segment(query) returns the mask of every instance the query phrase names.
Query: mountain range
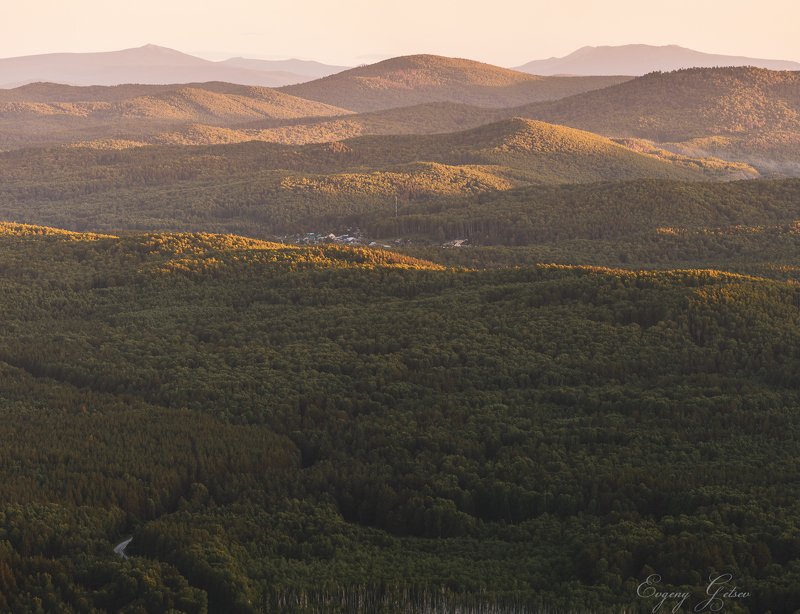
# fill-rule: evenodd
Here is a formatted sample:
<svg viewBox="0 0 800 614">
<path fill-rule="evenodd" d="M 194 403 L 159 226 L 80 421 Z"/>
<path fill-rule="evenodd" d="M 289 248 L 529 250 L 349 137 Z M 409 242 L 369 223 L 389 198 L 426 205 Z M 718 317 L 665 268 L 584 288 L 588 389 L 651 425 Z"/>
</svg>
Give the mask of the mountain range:
<svg viewBox="0 0 800 614">
<path fill-rule="evenodd" d="M 299 143 L 338 140 L 366 134 L 424 133 L 456 131 L 511 117 L 501 109 L 539 101 L 545 101 L 623 82 L 628 77 L 538 77 L 474 61 L 428 55 L 401 57 L 315 80 L 303 85 L 275 89 L 218 82 L 165 85 L 71 86 L 37 83 L 0 91 L 0 148 L 75 142 L 129 144 L 161 143 L 204 144 L 257 140 Z M 352 117 L 356 112 L 373 112 L 365 117 Z"/>
<path fill-rule="evenodd" d="M 35 82 L 51 82 L 74 85 L 115 85 L 131 83 L 156 84 L 220 81 L 248 85 L 275 87 L 314 79 L 343 70 L 345 67 L 327 65 L 316 62 L 293 60 L 272 61 L 237 58 L 214 62 L 164 47 L 150 44 L 141 47 L 109 52 L 85 53 L 56 53 L 0 59 L 0 88 L 8 88 Z"/>
<path fill-rule="evenodd" d="M 554 57 L 547 59 L 532 61 L 516 68 L 520 71 L 538 75 L 625 75 L 638 76 L 655 71 L 671 71 L 685 68 L 702 67 L 751 66 L 775 70 L 800 70 L 800 63 L 791 61 L 764 59 L 706 53 L 674 45 L 658 46 L 639 44 L 617 46 L 587 46 L 561 58 Z"/>
<path fill-rule="evenodd" d="M 685 69 L 636 77 L 540 77 L 468 60 L 427 55 L 396 58 L 280 89 L 215 82 L 168 85 L 132 85 L 80 87 L 38 83 L 0 91 L 0 148 L 12 148 L 70 143 L 109 148 L 164 144 L 207 145 L 257 140 L 288 144 L 323 143 L 367 135 L 428 134 L 458 132 L 517 116 L 585 130 L 617 140 L 633 150 L 663 156 L 665 150 L 693 158 L 715 157 L 753 165 L 763 173 L 798 175 L 797 153 L 800 142 L 800 73 L 743 67 Z"/>
<path fill-rule="evenodd" d="M 335 82 L 338 88 L 354 88 L 348 97 L 363 96 L 358 110 L 374 110 L 385 107 L 394 90 L 431 88 L 429 59 L 436 56 L 405 56 L 348 71 L 348 67 L 296 59 L 266 60 L 235 57 L 220 61 L 212 61 L 160 46 L 149 44 L 141 47 L 107 52 L 83 53 L 56 53 L 5 58 L 0 59 L 0 88 L 11 88 L 35 82 L 48 82 L 75 85 L 166 84 L 218 81 L 247 85 L 278 87 L 303 83 L 344 72 Z M 678 46 L 624 45 L 612 46 L 584 47 L 564 57 L 529 62 L 501 76 L 494 70 L 489 78 L 477 69 L 478 61 L 468 69 L 475 77 L 496 85 L 504 80 L 511 96 L 531 85 L 514 72 L 542 76 L 602 76 L 617 75 L 638 76 L 655 71 L 668 71 L 693 67 L 751 66 L 777 70 L 800 70 L 800 63 L 796 62 L 704 53 Z M 386 75 L 388 70 L 414 74 L 409 80 L 397 79 Z M 346 94 L 333 92 L 331 85 L 326 85 L 325 97 L 339 97 L 339 107 Z M 469 61 L 452 61 L 451 71 L 464 70 Z M 309 97 L 321 96 L 315 85 L 303 90 Z M 555 84 L 540 83 L 539 90 L 555 89 Z"/>
</svg>

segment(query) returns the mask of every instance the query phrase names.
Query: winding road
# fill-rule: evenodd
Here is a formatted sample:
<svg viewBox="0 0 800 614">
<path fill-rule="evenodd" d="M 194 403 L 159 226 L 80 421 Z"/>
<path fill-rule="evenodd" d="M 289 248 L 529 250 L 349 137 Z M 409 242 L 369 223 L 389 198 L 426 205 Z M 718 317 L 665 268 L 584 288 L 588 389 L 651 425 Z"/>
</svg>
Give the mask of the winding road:
<svg viewBox="0 0 800 614">
<path fill-rule="evenodd" d="M 125 552 L 125 550 L 130 543 L 133 539 L 133 537 L 130 537 L 116 545 L 114 548 L 114 553 L 118 555 L 124 559 L 128 559 L 129 558 Z"/>
</svg>

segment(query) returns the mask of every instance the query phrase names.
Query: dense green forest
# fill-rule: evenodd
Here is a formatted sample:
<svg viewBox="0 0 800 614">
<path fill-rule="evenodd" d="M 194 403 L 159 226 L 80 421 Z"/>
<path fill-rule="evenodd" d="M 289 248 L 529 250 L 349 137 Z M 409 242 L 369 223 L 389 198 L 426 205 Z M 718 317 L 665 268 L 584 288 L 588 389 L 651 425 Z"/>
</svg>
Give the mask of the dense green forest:
<svg viewBox="0 0 800 614">
<path fill-rule="evenodd" d="M 652 573 L 661 574 L 665 590 L 690 590 L 698 603 L 710 573 L 728 572 L 749 598 L 726 600 L 726 611 L 793 612 L 800 609 L 800 397 L 800 291 L 794 282 L 705 270 L 639 271 L 586 266 L 450 267 L 386 251 L 332 246 L 294 247 L 233 236 L 190 234 L 91 235 L 6 223 L 0 236 L 0 298 L 4 315 L 0 347 L 0 611 L 23 612 L 332 612 L 463 611 L 470 612 L 651 611 L 655 603 L 637 596 L 637 586 Z M 131 536 L 127 560 L 112 553 L 113 546 Z"/>
<path fill-rule="evenodd" d="M 26 150 L 0 154 L 0 218 L 73 229 L 111 232 L 145 230 L 227 232 L 274 240 L 297 233 L 337 233 L 360 227 L 366 240 L 393 246 L 398 239 L 429 260 L 474 267 L 542 262 L 643 267 L 703 267 L 790 278 L 799 264 L 797 222 L 800 218 L 800 179 L 706 182 L 647 177 L 647 168 L 662 168 L 666 163 L 642 154 L 635 160 L 647 162 L 641 178 L 573 184 L 560 184 L 552 174 L 555 167 L 566 177 L 579 178 L 581 170 L 592 169 L 590 177 L 612 176 L 620 169 L 613 163 L 599 171 L 595 161 L 608 153 L 609 143 L 535 124 L 511 122 L 455 135 L 395 137 L 391 151 L 383 151 L 380 137 L 368 137 L 341 143 L 295 147 L 261 143 L 195 148 L 183 147 L 144 148 L 115 152 L 85 149 Z M 546 151 L 564 137 L 587 156 Z M 469 239 L 471 250 L 439 250 L 438 245 L 456 239 Z M 531 168 L 550 168 L 549 180 L 531 186 Z M 680 178 L 691 170 L 671 163 Z M 709 173 L 713 163 L 705 160 L 703 168 Z"/>
<path fill-rule="evenodd" d="M 432 200 L 402 207 L 397 218 L 390 212 L 375 212 L 372 219 L 364 215 L 363 226 L 376 236 L 400 235 L 447 238 L 464 237 L 481 244 L 510 246 L 545 243 L 555 244 L 572 240 L 616 240 L 633 237 L 640 233 L 695 230 L 741 231 L 747 228 L 764 230 L 779 225 L 790 225 L 800 219 L 800 179 L 714 183 L 692 183 L 657 180 L 620 181 L 586 185 L 532 186 L 511 190 L 486 192 L 469 199 Z"/>
<path fill-rule="evenodd" d="M 402 251 L 449 265 L 477 268 L 526 265 L 539 262 L 649 268 L 713 268 L 784 279 L 798 279 L 800 244 L 800 182 L 793 179 L 708 183 L 689 183 L 649 180 L 566 186 L 538 186 L 481 194 L 469 199 L 438 199 L 401 207 L 397 217 L 386 211 L 376 211 L 351 218 L 370 236 L 400 236 L 414 239 Z M 469 248 L 440 249 L 441 242 L 457 238 L 469 239 Z"/>
<path fill-rule="evenodd" d="M 665 217 L 668 200 L 661 191 L 667 178 L 683 185 L 667 192 L 678 208 L 687 200 L 702 206 L 702 200 L 711 200 L 718 211 L 727 200 L 736 200 L 735 207 L 720 220 L 702 220 L 722 224 L 726 215 L 733 219 L 751 196 L 761 194 L 760 202 L 777 199 L 766 211 L 794 204 L 786 198 L 797 181 L 744 183 L 734 181 L 733 188 L 695 180 L 741 176 L 746 170 L 710 160 L 662 160 L 577 131 L 566 132 L 552 125 L 512 121 L 454 135 L 393 137 L 391 143 L 382 137 L 368 137 L 342 142 L 298 147 L 261 143 L 206 147 L 151 147 L 114 152 L 89 149 L 43 149 L 0 153 L 0 214 L 4 219 L 84 230 L 212 230 L 261 236 L 318 230 L 354 223 L 368 224 L 376 236 L 409 230 L 437 240 L 466 232 L 483 241 L 502 243 L 526 241 L 501 227 L 513 225 L 530 235 L 525 225 L 549 223 L 553 238 L 562 236 L 558 225 L 569 222 L 574 208 L 595 209 L 594 223 L 614 224 L 616 219 L 602 217 L 632 206 L 639 221 L 649 200 L 659 201 L 664 224 L 682 223 L 688 218 Z M 409 223 L 399 226 L 375 220 L 393 213 L 396 196 Z M 625 180 L 612 190 L 607 186 L 600 189 L 562 185 Z M 541 189 L 524 189 L 506 194 L 511 187 L 533 185 Z M 416 222 L 416 215 L 430 221 L 425 226 Z M 497 218 L 493 228 L 485 220 Z"/>
</svg>

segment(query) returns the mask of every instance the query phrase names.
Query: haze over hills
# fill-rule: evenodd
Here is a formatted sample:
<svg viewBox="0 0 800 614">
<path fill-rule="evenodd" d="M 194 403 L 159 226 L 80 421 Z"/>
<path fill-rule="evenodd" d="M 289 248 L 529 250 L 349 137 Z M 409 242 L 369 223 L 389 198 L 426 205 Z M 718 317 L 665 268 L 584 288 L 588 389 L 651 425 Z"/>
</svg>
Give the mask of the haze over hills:
<svg viewBox="0 0 800 614">
<path fill-rule="evenodd" d="M 355 114 L 344 117 L 329 119 L 321 118 L 290 126 L 275 128 L 269 131 L 277 142 L 321 142 L 368 135 L 436 134 L 461 131 L 509 118 L 508 110 L 503 108 L 488 108 L 450 102 L 433 102 L 416 105 Z"/>
<path fill-rule="evenodd" d="M 270 72 L 279 71 L 314 79 L 321 78 L 349 69 L 351 67 L 343 66 L 328 65 L 319 62 L 294 59 L 282 60 L 266 60 L 237 57 L 217 62 L 221 65 Z"/>
<path fill-rule="evenodd" d="M 800 70 L 800 63 L 791 61 L 764 59 L 706 53 L 674 45 L 662 46 L 633 44 L 618 46 L 586 46 L 564 57 L 531 61 L 515 69 L 520 71 L 538 75 L 629 75 L 638 76 L 655 71 L 671 71 L 684 68 L 701 67 L 751 66 L 775 70 Z"/>
<path fill-rule="evenodd" d="M 341 67 L 327 66 L 319 63 L 294 60 L 279 61 L 253 60 L 236 58 L 217 63 L 167 48 L 149 44 L 141 47 L 109 52 L 85 53 L 57 53 L 0 59 L 0 88 L 8 88 L 35 82 L 51 82 L 75 85 L 114 85 L 131 83 L 154 84 L 168 84 L 213 81 L 223 81 L 240 84 L 273 87 L 302 82 L 339 71 Z"/>
<path fill-rule="evenodd" d="M 346 110 L 271 89 L 215 82 L 180 85 L 67 86 L 49 83 L 38 83 L 0 91 L 0 148 L 67 143 L 77 143 L 106 148 L 161 143 L 190 144 L 231 143 L 252 140 L 299 144 L 340 140 L 370 134 L 427 134 L 459 131 L 507 118 L 507 110 L 499 108 L 485 108 L 450 102 L 436 102 L 358 114 Z"/>
<path fill-rule="evenodd" d="M 116 104 L 100 112 L 104 119 L 129 118 L 136 117 L 175 120 L 185 122 L 202 122 L 225 123 L 267 118 L 274 119 L 291 119 L 300 117 L 342 115 L 350 112 L 319 103 L 297 98 L 272 89 L 253 86 L 240 86 L 224 92 L 192 87 L 183 87 L 153 95 L 136 97 Z"/>
<path fill-rule="evenodd" d="M 469 60 L 430 55 L 414 55 L 394 58 L 367 66 L 355 68 L 321 79 L 283 88 L 286 93 L 357 111 L 371 111 L 426 103 L 447 101 L 486 107 L 508 107 L 535 101 L 556 99 L 580 92 L 624 82 L 627 77 L 537 77 L 512 70 Z"/>
</svg>

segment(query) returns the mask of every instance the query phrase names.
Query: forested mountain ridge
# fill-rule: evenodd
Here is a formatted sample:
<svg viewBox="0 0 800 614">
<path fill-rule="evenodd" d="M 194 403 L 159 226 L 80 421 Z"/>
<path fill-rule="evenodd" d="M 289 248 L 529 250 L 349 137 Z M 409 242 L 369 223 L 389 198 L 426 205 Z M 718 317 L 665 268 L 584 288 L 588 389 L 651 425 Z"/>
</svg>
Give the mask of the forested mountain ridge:
<svg viewBox="0 0 800 614">
<path fill-rule="evenodd" d="M 258 140 L 287 143 L 329 142 L 357 136 L 455 132 L 515 117 L 531 118 L 590 131 L 616 139 L 646 139 L 672 151 L 693 157 L 716 157 L 753 163 L 767 173 L 797 175 L 795 160 L 800 144 L 800 126 L 797 119 L 800 106 L 800 73 L 751 68 L 703 68 L 651 74 L 622 82 L 596 83 L 544 96 L 539 90 L 553 78 L 536 77 L 468 61 L 428 56 L 415 56 L 385 61 L 299 86 L 310 90 L 290 88 L 274 90 L 221 83 L 204 83 L 181 86 L 131 86 L 75 88 L 42 83 L 0 92 L 0 147 L 7 148 L 75 142 L 92 147 L 114 148 L 159 144 L 211 144 Z M 369 104 L 370 96 L 395 100 L 393 104 Z M 500 96 L 493 102 L 483 101 L 482 96 Z M 498 95 L 509 88 L 518 93 Z"/>
<path fill-rule="evenodd" d="M 800 72 L 774 71 L 749 67 L 685 69 L 666 73 L 653 73 L 601 90 L 579 94 L 553 103 L 538 103 L 515 110 L 518 115 L 571 126 L 614 137 L 637 137 L 674 145 L 677 151 L 691 152 L 695 155 L 712 155 L 760 164 L 764 168 L 796 173 L 795 161 L 800 147 Z"/>
<path fill-rule="evenodd" d="M 9 90 L 0 90 L 0 146 L 4 148 L 72 143 L 108 148 L 164 143 L 197 144 L 254 140 L 295 143 L 332 141 L 365 134 L 433 133 L 457 131 L 510 117 L 501 107 L 542 99 L 538 78 L 465 60 L 418 56 L 430 60 L 407 75 L 393 62 L 382 63 L 401 71 L 377 88 L 379 92 L 392 92 L 395 85 L 404 99 L 390 108 L 354 115 L 350 108 L 362 109 L 358 104 L 345 108 L 267 88 L 212 82 L 177 85 L 133 85 L 78 87 L 46 83 L 35 83 Z M 606 85 L 603 77 L 576 88 L 569 86 L 562 95 Z M 324 80 L 320 87 L 327 91 L 351 90 L 351 84 Z M 496 94 L 499 98 L 487 108 L 464 103 L 479 102 Z M 522 90 L 510 98 L 502 91 L 520 86 Z M 381 68 L 358 68 L 372 75 L 381 74 Z M 407 59 L 399 58 L 399 66 L 405 66 Z M 468 94 L 473 89 L 486 92 Z M 547 86 L 557 95 L 558 88 Z"/>
<path fill-rule="evenodd" d="M 267 88 L 216 83 L 170 86 L 124 86 L 104 88 L 66 88 L 49 84 L 38 84 L 0 93 L 0 147 L 6 148 L 100 141 L 105 148 L 112 141 L 133 143 L 157 140 L 158 135 L 184 129 L 188 126 L 202 124 L 208 128 L 233 126 L 258 120 L 274 125 L 287 121 L 349 115 L 350 111 L 295 97 Z"/>
<path fill-rule="evenodd" d="M 65 98 L 75 98 L 75 101 L 63 101 L 61 95 L 47 95 L 48 84 L 41 84 L 40 95 L 32 88 L 25 88 L 25 94 L 10 95 L 0 102 L 0 111 L 4 116 L 59 115 L 95 118 L 99 120 L 118 120 L 130 117 L 138 117 L 169 120 L 242 122 L 257 119 L 293 119 L 317 116 L 330 116 L 350 113 L 345 110 L 291 96 L 270 88 L 214 83 L 169 86 L 121 86 L 117 88 L 75 88 L 78 92 L 72 95 L 69 89 Z M 56 88 L 60 94 L 62 89 Z"/>
<path fill-rule="evenodd" d="M 284 87 L 282 91 L 300 97 L 357 111 L 373 111 L 433 102 L 448 101 L 485 107 L 511 107 L 530 102 L 556 99 L 580 92 L 603 87 L 625 81 L 628 77 L 539 77 L 470 60 L 431 55 L 415 55 L 393 58 L 369 65 L 352 69 L 307 83 Z"/>
<path fill-rule="evenodd" d="M 47 83 L 38 83 L 10 90 L 0 90 L 0 147 L 11 148 L 62 144 L 73 144 L 108 149 L 169 143 L 195 145 L 242 142 L 252 140 L 296 144 L 334 141 L 364 135 L 423 134 L 459 131 L 508 118 L 506 111 L 450 102 L 435 102 L 373 112 L 357 113 L 268 89 L 221 83 L 200 83 L 180 85 L 125 85 L 110 87 L 73 87 Z"/>
<path fill-rule="evenodd" d="M 655 180 L 644 180 L 560 186 L 528 186 L 500 192 L 486 192 L 469 198 L 433 200 L 401 207 L 398 216 L 379 210 L 366 212 L 355 219 L 368 236 L 416 238 L 405 252 L 452 265 L 479 267 L 517 266 L 536 262 L 655 268 L 674 267 L 713 268 L 784 279 L 800 280 L 800 233 L 797 226 L 800 219 L 800 183 L 795 179 L 711 183 L 689 183 Z M 456 239 L 470 241 L 465 249 L 440 249 L 439 244 Z"/>
<path fill-rule="evenodd" d="M 725 568 L 753 595 L 744 605 L 749 611 L 792 611 L 800 606 L 797 464 L 800 320 L 797 285 L 711 271 L 631 271 L 602 268 L 541 266 L 492 271 L 446 270 L 382 251 L 333 247 L 292 248 L 238 237 L 200 234 L 97 236 L 6 224 L 0 233 L 0 286 L 5 325 L 0 333 L 0 430 L 5 444 L 0 471 L 0 605 L 5 610 L 96 611 L 345 611 L 358 606 L 375 612 L 416 611 L 425 608 L 617 611 L 642 605 L 635 588 L 653 569 L 670 579 L 665 587 L 700 587 L 711 570 Z M 133 534 L 127 562 L 112 553 L 112 545 Z"/>
<path fill-rule="evenodd" d="M 477 244 L 516 245 L 540 242 L 556 243 L 567 240 L 616 239 L 635 236 L 639 233 L 659 231 L 750 231 L 754 234 L 781 225 L 791 228 L 800 218 L 800 179 L 726 182 L 683 182 L 647 179 L 643 180 L 595 183 L 586 185 L 532 186 L 516 188 L 502 192 L 488 192 L 457 201 L 435 201 L 401 208 L 398 218 L 376 215 L 372 219 L 388 226 L 396 223 L 399 228 L 373 231 L 379 236 L 408 233 L 435 234 L 437 224 L 452 224 L 452 229 L 443 231 L 445 236 L 460 236 L 471 239 Z"/>
</svg>

